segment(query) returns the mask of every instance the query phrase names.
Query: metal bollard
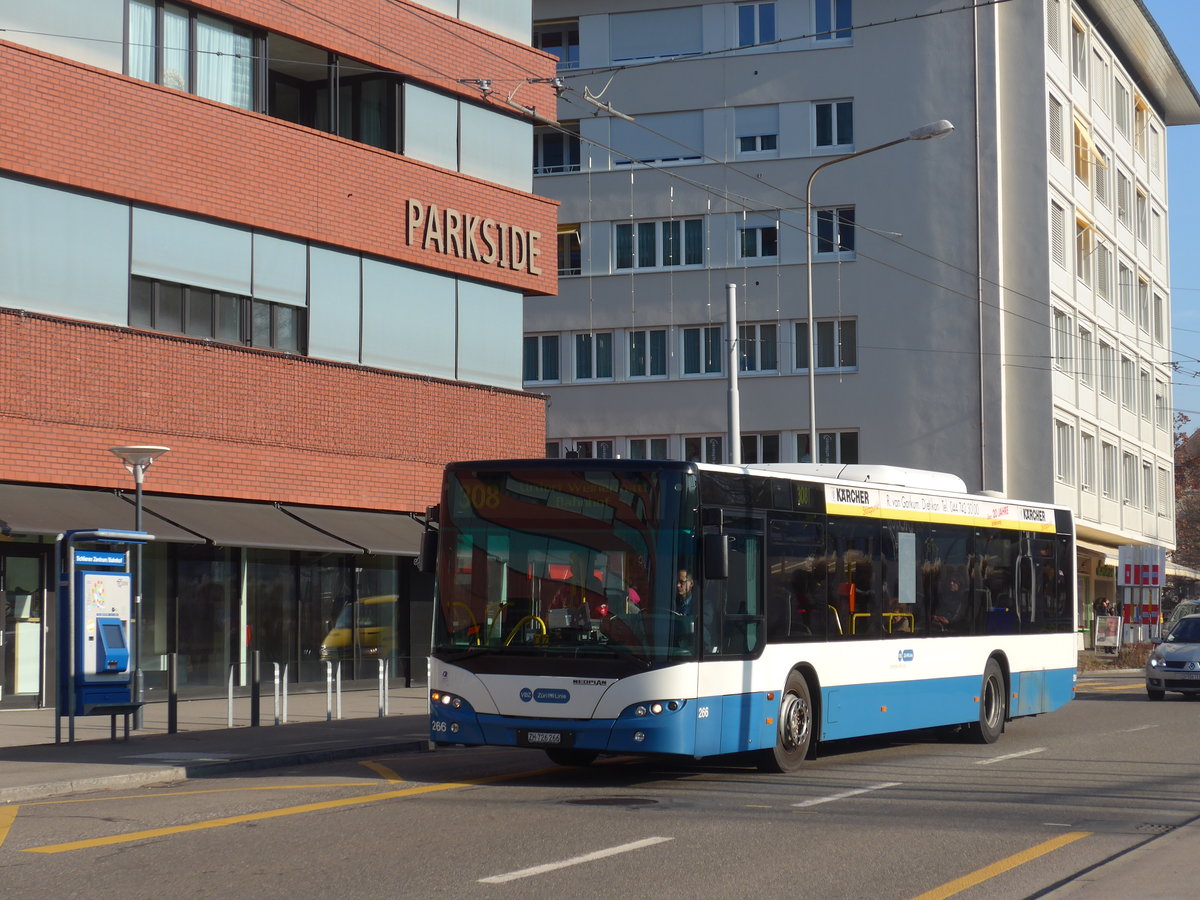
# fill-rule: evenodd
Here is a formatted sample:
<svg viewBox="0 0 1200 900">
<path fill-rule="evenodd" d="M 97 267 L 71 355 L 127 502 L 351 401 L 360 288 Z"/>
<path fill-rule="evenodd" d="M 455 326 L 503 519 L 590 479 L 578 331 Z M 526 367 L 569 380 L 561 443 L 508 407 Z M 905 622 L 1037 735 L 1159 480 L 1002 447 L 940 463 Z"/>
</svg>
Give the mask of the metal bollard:
<svg viewBox="0 0 1200 900">
<path fill-rule="evenodd" d="M 227 724 L 230 729 L 234 726 L 234 686 L 236 665 L 231 665 L 228 682 L 227 697 Z"/>
<path fill-rule="evenodd" d="M 383 657 L 377 660 L 379 664 L 377 694 L 378 717 L 382 718 L 385 714 L 384 710 L 386 699 L 386 661 Z"/>
<path fill-rule="evenodd" d="M 385 661 L 385 667 L 384 680 L 385 684 L 384 701 L 384 716 L 389 715 L 390 697 L 388 689 L 390 684 L 391 671 L 390 664 L 390 659 Z"/>
<path fill-rule="evenodd" d="M 168 734 L 174 734 L 178 732 L 178 670 L 176 653 L 169 653 L 167 657 L 168 689 Z"/>
<path fill-rule="evenodd" d="M 288 664 L 285 663 L 283 668 L 282 685 L 282 720 L 285 725 L 288 721 Z"/>
<path fill-rule="evenodd" d="M 326 659 L 326 680 L 327 694 L 326 721 L 331 721 L 333 716 L 333 662 Z"/>
<path fill-rule="evenodd" d="M 255 650 L 251 656 L 251 701 L 250 726 L 255 727 L 260 726 L 261 662 L 261 651 Z"/>
<path fill-rule="evenodd" d="M 273 662 L 273 675 L 274 725 L 278 726 L 280 723 L 280 673 L 281 667 L 279 662 Z"/>
<path fill-rule="evenodd" d="M 341 687 L 342 683 L 341 662 L 339 661 L 336 666 L 336 718 L 342 720 L 342 694 Z"/>
</svg>

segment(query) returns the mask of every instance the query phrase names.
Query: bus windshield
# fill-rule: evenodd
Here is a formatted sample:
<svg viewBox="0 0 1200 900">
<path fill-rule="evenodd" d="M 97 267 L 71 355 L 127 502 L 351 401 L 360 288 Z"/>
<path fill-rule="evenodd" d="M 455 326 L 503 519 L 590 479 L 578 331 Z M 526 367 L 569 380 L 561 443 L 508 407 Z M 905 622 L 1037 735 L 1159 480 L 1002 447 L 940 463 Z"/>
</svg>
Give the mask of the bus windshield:
<svg viewBox="0 0 1200 900">
<path fill-rule="evenodd" d="M 433 649 L 441 658 L 464 659 L 472 656 L 625 659 L 647 669 L 696 656 L 695 619 L 678 611 L 677 583 L 680 570 L 694 573 L 698 530 L 696 475 L 685 466 L 653 467 L 615 461 L 610 469 L 574 467 L 565 462 L 526 466 L 455 465 L 448 470 L 441 512 L 438 588 Z"/>
</svg>

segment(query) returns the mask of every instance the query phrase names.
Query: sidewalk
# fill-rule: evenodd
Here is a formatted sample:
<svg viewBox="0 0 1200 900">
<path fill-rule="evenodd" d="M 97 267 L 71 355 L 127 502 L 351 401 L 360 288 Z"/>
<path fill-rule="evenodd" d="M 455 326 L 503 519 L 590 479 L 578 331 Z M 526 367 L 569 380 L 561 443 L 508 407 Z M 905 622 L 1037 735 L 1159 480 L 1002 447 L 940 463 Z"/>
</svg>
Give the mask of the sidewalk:
<svg viewBox="0 0 1200 900">
<path fill-rule="evenodd" d="M 75 743 L 69 743 L 69 719 L 61 719 L 61 743 L 55 744 L 55 710 L 0 710 L 0 805 L 84 791 L 178 782 L 196 776 L 291 765 L 367 755 L 428 750 L 427 687 L 394 688 L 388 692 L 388 716 L 379 717 L 379 694 L 373 690 L 343 692 L 341 718 L 328 721 L 326 693 L 291 694 L 288 699 L 287 724 L 276 725 L 273 697 L 262 697 L 259 727 L 249 727 L 250 705 L 248 698 L 235 698 L 235 728 L 229 729 L 226 699 L 179 701 L 177 711 L 177 734 L 167 734 L 167 702 L 151 703 L 145 707 L 143 728 L 124 741 L 123 719 L 117 719 L 117 741 L 111 741 L 110 717 L 75 717 Z"/>
</svg>

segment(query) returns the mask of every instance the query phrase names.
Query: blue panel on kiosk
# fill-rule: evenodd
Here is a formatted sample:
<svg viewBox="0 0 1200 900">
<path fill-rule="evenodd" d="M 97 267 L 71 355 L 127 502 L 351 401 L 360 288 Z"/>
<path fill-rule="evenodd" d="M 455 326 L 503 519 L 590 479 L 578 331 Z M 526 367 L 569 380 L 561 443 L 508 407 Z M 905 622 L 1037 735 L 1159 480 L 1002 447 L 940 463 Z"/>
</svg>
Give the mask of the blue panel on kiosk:
<svg viewBox="0 0 1200 900">
<path fill-rule="evenodd" d="M 129 651 L 124 624 L 120 618 L 99 616 L 96 619 L 97 634 L 96 649 L 97 653 L 96 668 L 97 673 L 119 673 L 127 671 L 129 662 Z"/>
</svg>

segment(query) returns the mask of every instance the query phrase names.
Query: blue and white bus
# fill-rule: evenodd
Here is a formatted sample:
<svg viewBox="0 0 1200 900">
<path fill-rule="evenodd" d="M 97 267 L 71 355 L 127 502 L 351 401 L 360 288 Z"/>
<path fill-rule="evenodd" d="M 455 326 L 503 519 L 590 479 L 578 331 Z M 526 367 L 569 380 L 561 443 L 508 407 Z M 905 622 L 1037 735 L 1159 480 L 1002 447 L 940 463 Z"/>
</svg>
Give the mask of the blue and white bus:
<svg viewBox="0 0 1200 900">
<path fill-rule="evenodd" d="M 468 462 L 447 467 L 437 523 L 423 549 L 426 567 L 436 563 L 437 589 L 430 668 L 431 738 L 435 743 L 539 747 L 560 764 L 588 764 L 600 754 L 669 754 L 697 758 L 738 754 L 767 771 L 792 771 L 824 741 L 935 727 L 950 727 L 983 743 L 996 742 L 1008 720 L 1055 710 L 1074 696 L 1077 650 L 1073 519 L 1068 508 L 968 494 L 957 476 L 883 467 L 808 465 L 725 466 L 665 461 L 587 459 Z"/>
</svg>

